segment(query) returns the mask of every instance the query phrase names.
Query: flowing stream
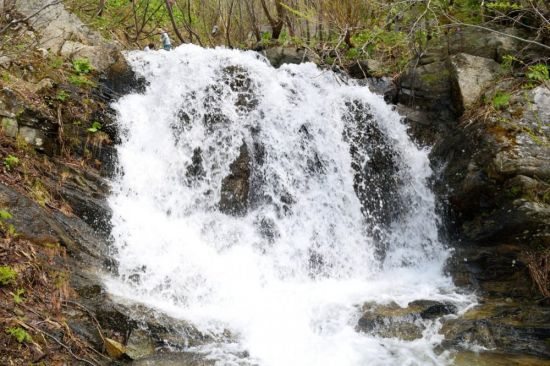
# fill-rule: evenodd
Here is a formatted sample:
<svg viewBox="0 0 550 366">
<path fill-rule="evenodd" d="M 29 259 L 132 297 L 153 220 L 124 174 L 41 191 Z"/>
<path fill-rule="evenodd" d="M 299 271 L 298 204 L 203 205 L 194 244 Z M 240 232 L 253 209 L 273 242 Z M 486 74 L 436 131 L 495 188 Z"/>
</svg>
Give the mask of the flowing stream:
<svg viewBox="0 0 550 366">
<path fill-rule="evenodd" d="M 171 52 L 131 52 L 127 57 L 135 72 L 149 83 L 144 93 L 127 94 L 114 104 L 121 136 L 118 152 L 120 172 L 114 180 L 112 196 L 114 255 L 118 265 L 117 275 L 105 280 L 110 292 L 187 322 L 212 338 L 208 343 L 191 349 L 223 365 L 301 366 L 404 365 L 444 365 L 450 362 L 449 354 L 434 351 L 443 338 L 438 333 L 439 321 L 426 322 L 422 338 L 408 341 L 361 332 L 356 329 L 363 303 L 396 304 L 404 307 L 413 300 L 426 299 L 451 302 L 463 309 L 470 299 L 458 293 L 442 269 L 449 252 L 439 238 L 435 199 L 427 183 L 432 174 L 426 151 L 417 147 L 410 139 L 398 113 L 368 89 L 309 63 L 272 68 L 258 53 L 184 45 Z"/>
</svg>

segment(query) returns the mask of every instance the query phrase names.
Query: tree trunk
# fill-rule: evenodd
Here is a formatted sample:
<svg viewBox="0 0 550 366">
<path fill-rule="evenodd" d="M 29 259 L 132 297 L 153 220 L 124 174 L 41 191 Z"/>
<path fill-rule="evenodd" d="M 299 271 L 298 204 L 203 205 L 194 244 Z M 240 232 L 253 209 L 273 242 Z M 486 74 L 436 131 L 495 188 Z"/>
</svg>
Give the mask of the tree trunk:
<svg viewBox="0 0 550 366">
<path fill-rule="evenodd" d="M 183 37 L 179 31 L 173 15 L 171 0 L 165 0 L 165 4 L 168 12 L 171 23 L 174 31 L 181 43 L 185 43 L 185 41 Z"/>
</svg>

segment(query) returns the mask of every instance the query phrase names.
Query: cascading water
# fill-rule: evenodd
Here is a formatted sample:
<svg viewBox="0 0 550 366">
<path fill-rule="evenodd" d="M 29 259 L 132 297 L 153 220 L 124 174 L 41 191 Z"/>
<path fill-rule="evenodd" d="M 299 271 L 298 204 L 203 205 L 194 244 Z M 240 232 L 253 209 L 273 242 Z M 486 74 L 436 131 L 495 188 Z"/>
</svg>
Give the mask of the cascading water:
<svg viewBox="0 0 550 366">
<path fill-rule="evenodd" d="M 221 49 L 205 49 L 186 44 L 171 52 L 132 52 L 127 57 L 135 71 L 149 82 L 144 94 L 129 94 L 115 103 L 122 140 L 118 148 L 120 173 L 113 183 L 111 206 L 117 277 L 106 279 L 109 291 L 187 321 L 215 340 L 195 349 L 222 364 L 288 365 L 439 365 L 448 363 L 448 354 L 438 354 L 433 350 L 443 337 L 437 334 L 438 321 L 430 322 L 419 340 L 405 341 L 356 331 L 361 305 L 370 301 L 381 304 L 395 302 L 403 307 L 415 299 L 432 299 L 464 304 L 467 299 L 456 292 L 450 280 L 441 273 L 448 253 L 438 239 L 434 197 L 426 182 L 431 174 L 426 151 L 417 148 L 410 140 L 399 115 L 378 96 L 366 89 L 310 64 L 286 65 L 276 70 L 255 53 Z"/>
</svg>

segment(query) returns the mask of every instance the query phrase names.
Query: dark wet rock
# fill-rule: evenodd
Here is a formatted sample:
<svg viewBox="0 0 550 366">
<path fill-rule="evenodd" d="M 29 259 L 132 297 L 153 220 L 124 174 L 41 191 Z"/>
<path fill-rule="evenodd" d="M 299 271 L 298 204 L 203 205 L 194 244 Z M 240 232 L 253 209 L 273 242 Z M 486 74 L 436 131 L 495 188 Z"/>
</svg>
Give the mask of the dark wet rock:
<svg viewBox="0 0 550 366">
<path fill-rule="evenodd" d="M 369 221 L 379 225 L 369 225 L 373 237 L 380 241 L 380 249 L 382 253 L 385 249 L 380 228 L 389 224 L 399 216 L 401 206 L 405 203 L 400 194 L 399 189 L 402 177 L 399 163 L 400 159 L 398 153 L 393 146 L 393 142 L 378 125 L 371 113 L 368 106 L 355 102 L 348 104 L 349 114 L 345 117 L 349 124 L 344 133 L 345 138 L 350 142 L 350 151 L 352 159 L 352 167 L 354 171 L 354 189 L 362 205 L 362 212 Z"/>
<path fill-rule="evenodd" d="M 235 161 L 230 165 L 230 174 L 222 180 L 221 196 L 219 204 L 220 210 L 221 211 L 227 214 L 238 215 L 242 215 L 246 213 L 248 206 L 248 198 L 250 186 L 249 180 L 251 173 L 251 161 L 249 151 L 247 145 L 243 142 L 239 150 L 239 155 Z"/>
<path fill-rule="evenodd" d="M 398 88 L 396 84 L 392 78 L 388 77 L 370 77 L 365 80 L 366 84 L 372 92 L 382 95 L 387 103 L 396 103 L 398 95 Z"/>
<path fill-rule="evenodd" d="M 427 109 L 454 109 L 453 105 L 452 90 L 453 80 L 451 71 L 447 60 L 443 60 L 423 65 L 413 65 L 399 78 L 399 92 L 398 101 L 406 105 L 417 105 Z"/>
<path fill-rule="evenodd" d="M 263 52 L 265 56 L 269 61 L 271 65 L 277 68 L 284 64 L 297 64 L 308 61 L 308 57 L 307 52 L 304 48 L 288 47 L 277 46 L 275 47 L 271 47 L 264 51 Z"/>
</svg>

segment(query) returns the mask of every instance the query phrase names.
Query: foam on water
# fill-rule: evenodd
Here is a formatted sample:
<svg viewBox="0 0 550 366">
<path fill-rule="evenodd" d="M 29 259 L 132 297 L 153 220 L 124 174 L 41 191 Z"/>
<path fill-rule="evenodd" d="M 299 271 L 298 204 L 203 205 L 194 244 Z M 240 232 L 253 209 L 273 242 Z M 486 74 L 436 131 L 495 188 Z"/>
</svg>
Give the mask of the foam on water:
<svg viewBox="0 0 550 366">
<path fill-rule="evenodd" d="M 314 365 L 446 365 L 447 354 L 436 354 L 433 349 L 441 340 L 437 321 L 429 323 L 422 338 L 411 342 L 355 332 L 360 306 L 366 302 L 406 304 L 417 299 L 446 300 L 462 306 L 470 299 L 456 292 L 450 279 L 441 273 L 448 253 L 438 238 L 434 196 L 426 184 L 431 172 L 426 152 L 412 144 L 399 115 L 380 98 L 364 87 L 344 82 L 331 72 L 318 70 L 313 64 L 286 65 L 276 70 L 255 53 L 223 49 L 205 49 L 186 44 L 171 52 L 133 52 L 127 55 L 131 66 L 150 83 L 144 93 L 127 95 L 114 104 L 122 140 L 118 148 L 120 174 L 114 179 L 110 205 L 113 210 L 112 231 L 119 276 L 106 279 L 108 291 L 188 321 L 202 331 L 215 336 L 218 341 L 196 349 L 222 364 L 256 364 L 269 366 Z M 384 224 L 365 209 L 354 188 L 354 161 L 363 169 L 371 158 L 353 137 L 359 130 L 351 116 L 354 102 L 364 106 L 398 159 L 396 171 L 399 185 L 393 195 L 399 196 L 400 213 Z M 245 143 L 252 160 L 250 203 L 247 213 L 238 217 L 221 213 L 219 206 L 223 182 Z M 188 174 L 199 147 L 201 170 L 199 177 Z M 250 355 L 245 358 L 234 356 L 245 351 Z"/>
</svg>

